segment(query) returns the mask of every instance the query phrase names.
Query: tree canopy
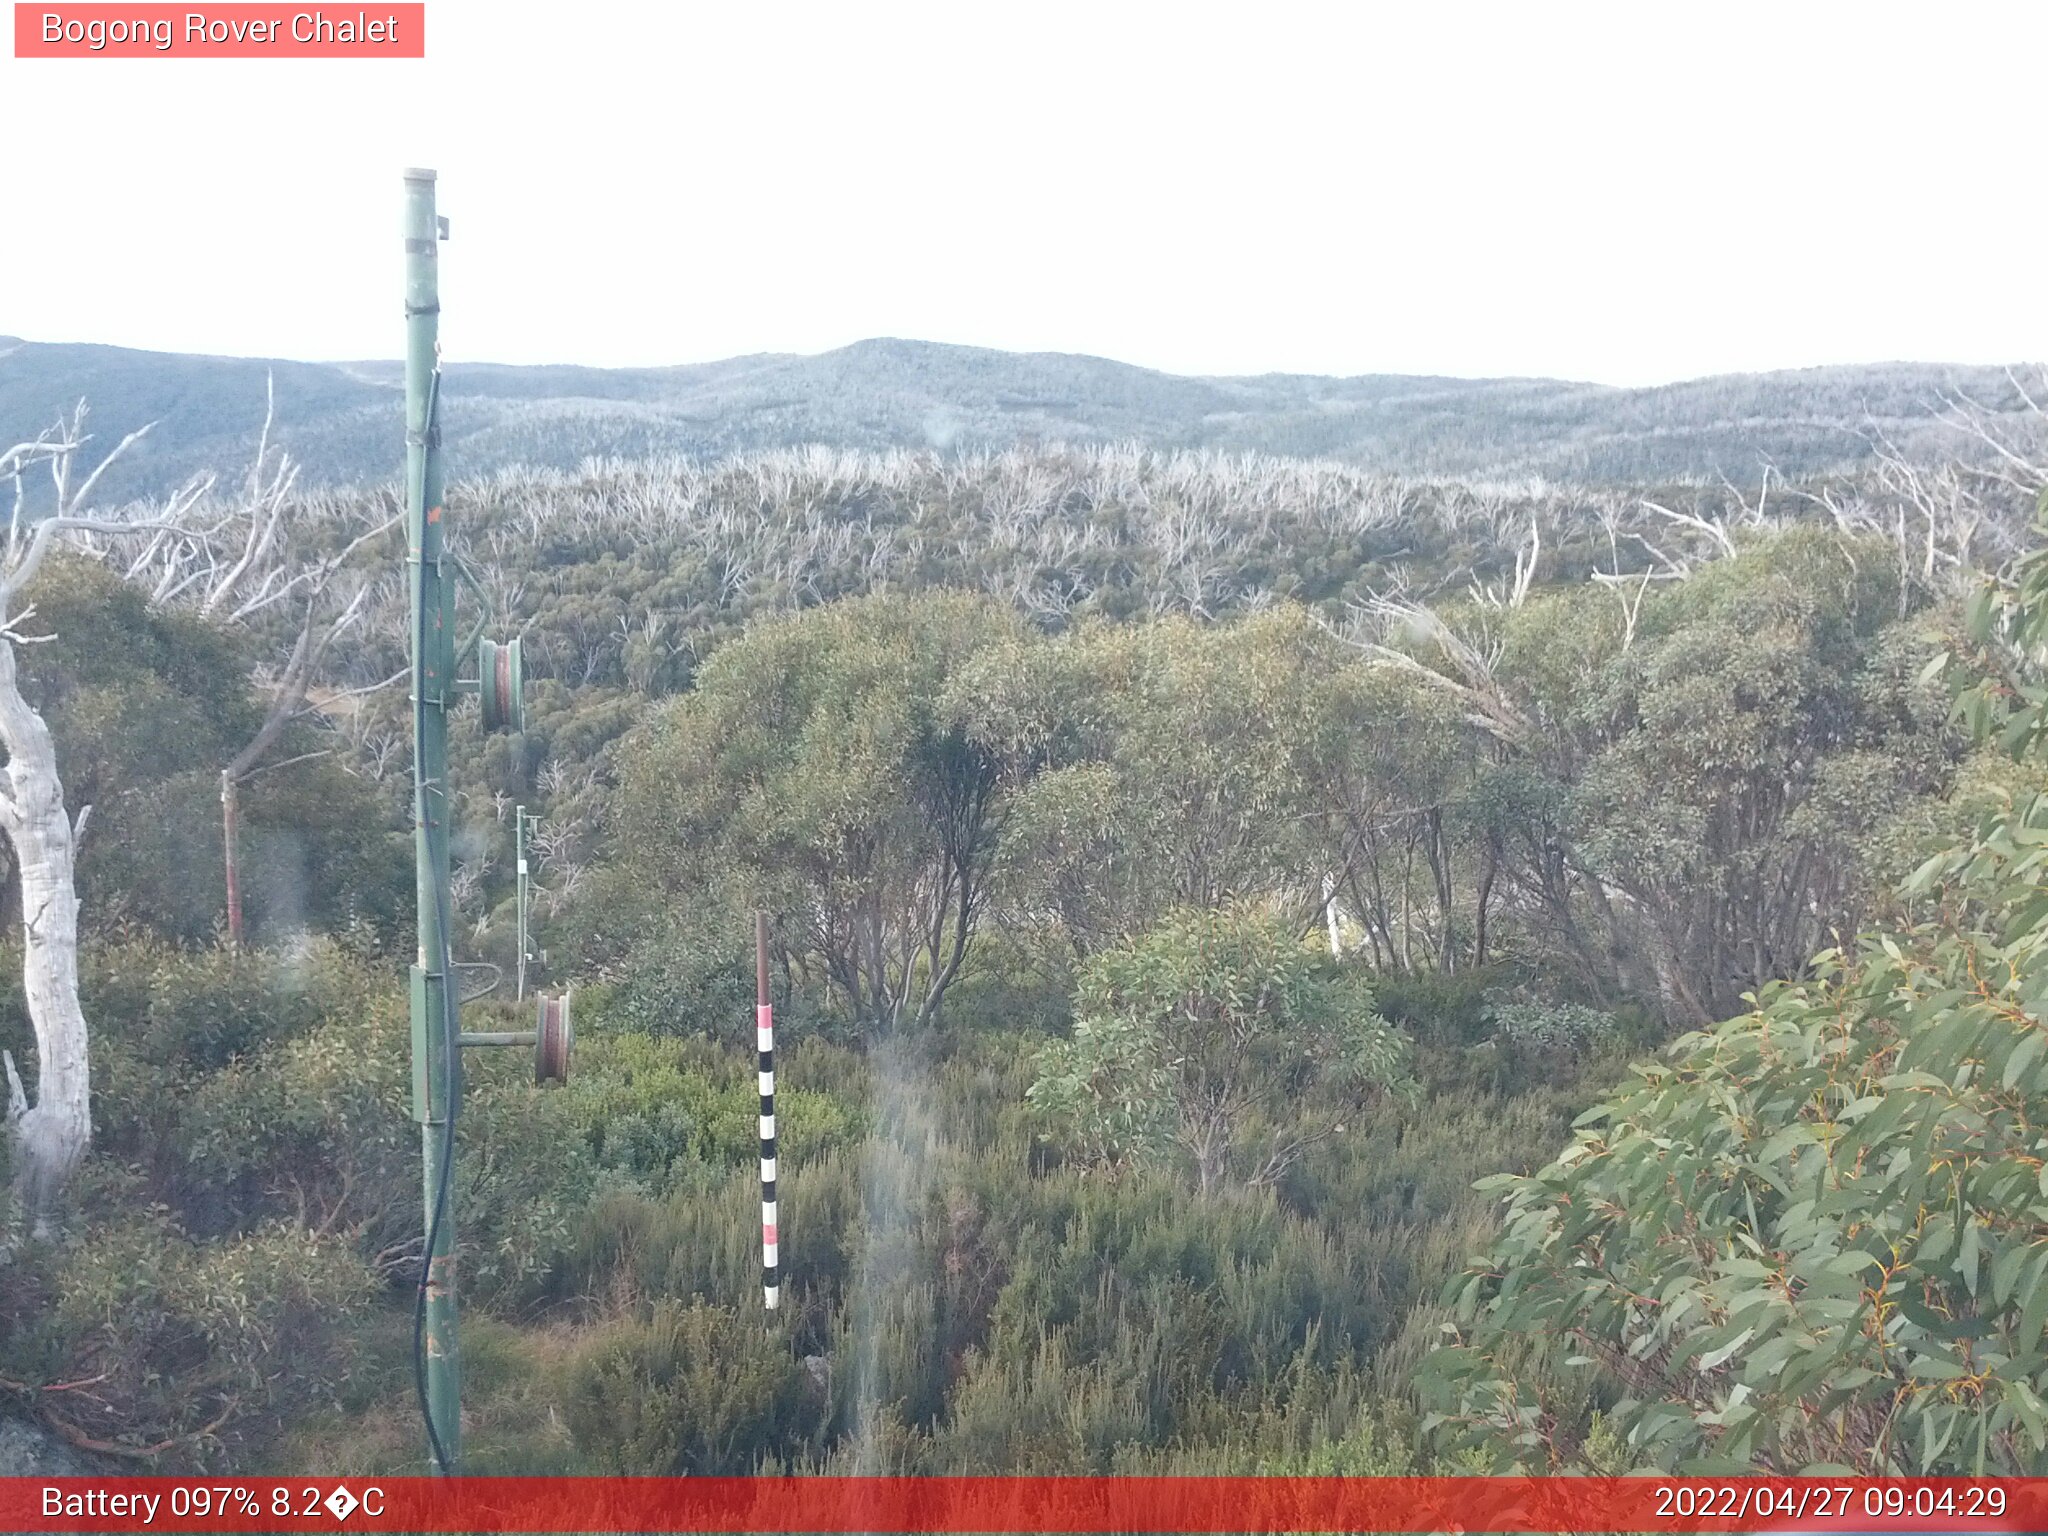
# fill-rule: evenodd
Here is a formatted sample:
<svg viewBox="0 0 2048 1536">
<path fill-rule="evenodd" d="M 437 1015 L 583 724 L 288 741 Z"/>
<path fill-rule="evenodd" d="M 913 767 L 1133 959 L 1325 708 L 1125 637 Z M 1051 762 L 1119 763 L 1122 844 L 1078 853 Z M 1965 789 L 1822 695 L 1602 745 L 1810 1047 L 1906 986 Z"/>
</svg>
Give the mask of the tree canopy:
<svg viewBox="0 0 2048 1536">
<path fill-rule="evenodd" d="M 1491 1448 L 1498 1465 L 1568 1466 L 1581 1454 L 1588 1371 L 1610 1383 L 1605 1410 L 1633 1462 L 1667 1467 L 1906 1474 L 2031 1475 L 2048 1466 L 2048 1177 L 2042 1176 L 2048 1118 L 2048 963 L 2048 787 L 2039 734 L 2048 612 L 2048 562 L 2033 555 L 2012 588 L 1979 601 L 1971 637 L 1991 680 L 1971 686 L 1963 712 L 1981 736 L 2017 750 L 2026 771 L 2021 789 L 1984 805 L 1975 832 L 1925 858 L 1898 893 L 1915 920 L 1818 954 L 1809 977 L 1765 984 L 1740 1016 L 1682 1039 L 1607 1101 L 1585 1112 L 1565 1153 L 1538 1174 L 1488 1180 L 1507 1200 L 1503 1235 L 1483 1262 L 1452 1288 L 1466 1339 L 1432 1358 L 1446 1437 Z"/>
</svg>

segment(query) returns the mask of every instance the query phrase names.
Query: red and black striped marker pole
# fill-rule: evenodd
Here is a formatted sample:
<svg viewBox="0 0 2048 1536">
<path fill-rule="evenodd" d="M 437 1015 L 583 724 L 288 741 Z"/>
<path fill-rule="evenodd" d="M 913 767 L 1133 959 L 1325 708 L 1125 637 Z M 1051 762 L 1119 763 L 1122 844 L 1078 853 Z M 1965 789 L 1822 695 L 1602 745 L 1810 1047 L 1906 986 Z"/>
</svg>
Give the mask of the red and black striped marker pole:
<svg viewBox="0 0 2048 1536">
<path fill-rule="evenodd" d="M 770 1312 L 779 1308 L 778 1224 L 777 1215 L 777 1152 L 774 1110 L 774 1048 L 768 953 L 768 914 L 756 911 L 757 1005 L 756 1011 L 760 1113 L 761 1204 L 764 1305 Z"/>
</svg>

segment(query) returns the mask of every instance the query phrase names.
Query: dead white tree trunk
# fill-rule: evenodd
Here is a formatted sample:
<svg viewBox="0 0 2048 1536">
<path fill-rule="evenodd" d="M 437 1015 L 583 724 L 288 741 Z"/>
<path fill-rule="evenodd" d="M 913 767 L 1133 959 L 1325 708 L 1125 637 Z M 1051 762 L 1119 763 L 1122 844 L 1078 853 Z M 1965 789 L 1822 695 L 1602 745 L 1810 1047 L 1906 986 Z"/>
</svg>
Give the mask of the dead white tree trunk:
<svg viewBox="0 0 2048 1536">
<path fill-rule="evenodd" d="M 0 744 L 7 756 L 0 796 L 0 828 L 12 843 L 22 888 L 25 997 L 36 1049 L 36 1086 L 32 1100 L 10 1052 L 0 1052 L 8 1089 L 6 1120 L 14 1162 L 15 1219 L 39 1237 L 47 1233 L 56 1199 L 88 1149 L 91 1139 L 89 1037 L 78 989 L 75 850 L 86 812 L 74 823 L 67 813 L 53 741 L 47 724 L 20 691 L 15 648 L 54 637 L 25 635 L 20 627 L 35 611 L 22 601 L 59 534 L 118 535 L 169 526 L 160 520 L 112 521 L 78 516 L 79 502 L 117 456 L 149 428 L 129 434 L 74 491 L 70 475 L 77 449 L 85 440 L 82 404 L 69 423 L 38 439 L 0 452 L 0 476 L 16 480 L 16 513 L 0 574 Z M 21 474 L 35 464 L 48 464 L 57 488 L 55 510 L 24 539 L 19 515 Z"/>
<path fill-rule="evenodd" d="M 16 1212 L 43 1236 L 54 1201 L 90 1142 L 88 1031 L 78 993 L 74 829 L 66 811 L 53 743 L 47 725 L 20 693 L 15 666 L 15 635 L 0 633 L 0 743 L 7 752 L 5 796 L 0 796 L 0 824 L 13 846 L 22 886 L 24 934 L 24 988 L 36 1045 L 36 1095 L 31 1104 L 11 1054 L 2 1052 L 8 1084 L 8 1121 L 14 1147 Z"/>
</svg>

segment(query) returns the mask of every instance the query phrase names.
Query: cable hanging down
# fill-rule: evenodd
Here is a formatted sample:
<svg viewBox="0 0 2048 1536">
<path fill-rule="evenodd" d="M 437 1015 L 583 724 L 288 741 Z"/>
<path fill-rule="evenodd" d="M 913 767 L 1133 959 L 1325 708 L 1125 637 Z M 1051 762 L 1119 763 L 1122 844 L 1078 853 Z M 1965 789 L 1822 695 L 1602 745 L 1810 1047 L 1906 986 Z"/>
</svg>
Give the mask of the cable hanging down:
<svg viewBox="0 0 2048 1536">
<path fill-rule="evenodd" d="M 452 1462 L 434 1419 L 427 1382 L 426 1316 L 434 1255 L 445 1220 L 449 1198 L 459 1097 L 459 1031 L 450 986 L 453 970 L 446 892 L 439 880 L 433 882 L 439 942 L 434 959 L 442 981 L 439 989 L 445 1068 L 443 1075 L 443 1133 L 439 1172 L 421 1260 L 414 1310 L 413 1359 L 416 1392 L 431 1451 L 438 1470 L 445 1476 L 453 1471 Z M 415 633 L 414 741 L 418 743 L 428 704 L 419 678 L 429 636 L 424 603 L 417 606 Z M 414 756 L 415 813 L 423 833 L 430 825 L 428 787 L 422 756 L 416 745 Z M 437 366 L 430 378 L 426 417 L 430 436 L 437 427 L 440 371 Z M 419 492 L 422 508 L 425 503 L 425 472 L 423 459 Z M 423 552 L 415 550 L 414 559 L 423 559 Z"/>
</svg>

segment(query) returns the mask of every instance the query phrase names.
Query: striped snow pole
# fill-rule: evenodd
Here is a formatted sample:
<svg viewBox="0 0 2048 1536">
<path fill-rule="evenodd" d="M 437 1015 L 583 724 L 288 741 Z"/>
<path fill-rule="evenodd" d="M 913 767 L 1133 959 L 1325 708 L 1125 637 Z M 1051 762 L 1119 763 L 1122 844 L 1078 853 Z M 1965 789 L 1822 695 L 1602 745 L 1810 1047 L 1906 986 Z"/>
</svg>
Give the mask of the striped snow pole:
<svg viewBox="0 0 2048 1536">
<path fill-rule="evenodd" d="M 760 1108 L 761 1203 L 764 1304 L 771 1312 L 779 1306 L 776 1136 L 774 1114 L 774 1050 L 767 939 L 768 921 L 766 912 L 756 912 L 757 981 L 757 1037 Z"/>
</svg>

